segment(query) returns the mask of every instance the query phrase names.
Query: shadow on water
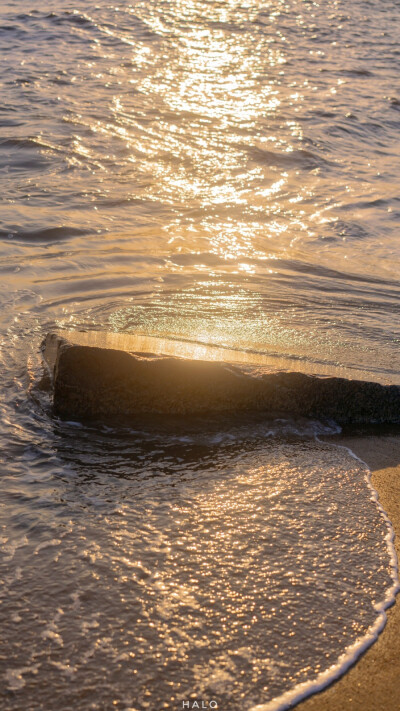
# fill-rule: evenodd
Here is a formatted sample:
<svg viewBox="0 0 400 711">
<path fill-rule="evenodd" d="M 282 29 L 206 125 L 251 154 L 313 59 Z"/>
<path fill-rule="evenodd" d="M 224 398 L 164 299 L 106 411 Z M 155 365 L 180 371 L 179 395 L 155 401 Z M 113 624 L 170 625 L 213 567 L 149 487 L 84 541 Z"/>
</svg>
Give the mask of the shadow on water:
<svg viewBox="0 0 400 711">
<path fill-rule="evenodd" d="M 375 447 L 373 452 L 369 452 L 367 464 L 373 470 L 400 464 L 400 424 L 385 425 L 379 424 L 337 426 L 332 420 L 321 421 L 309 418 L 289 418 L 286 413 L 239 412 L 213 413 L 188 416 L 175 415 L 141 414 L 135 417 L 111 417 L 88 422 L 71 422 L 53 416 L 51 400 L 51 385 L 46 368 L 40 381 L 35 382 L 30 392 L 33 409 L 42 414 L 50 425 L 54 438 L 54 447 L 61 460 L 78 471 L 85 467 L 85 478 L 90 471 L 104 472 L 124 478 L 135 478 L 144 467 L 149 467 L 146 476 L 153 477 L 170 475 L 179 480 L 185 469 L 200 471 L 205 470 L 221 459 L 225 462 L 241 453 L 250 453 L 265 441 L 273 439 L 278 446 L 282 442 L 300 443 L 307 439 L 321 437 L 328 443 L 340 445 L 347 437 L 358 441 L 361 451 L 363 441 L 368 442 L 374 437 Z"/>
</svg>

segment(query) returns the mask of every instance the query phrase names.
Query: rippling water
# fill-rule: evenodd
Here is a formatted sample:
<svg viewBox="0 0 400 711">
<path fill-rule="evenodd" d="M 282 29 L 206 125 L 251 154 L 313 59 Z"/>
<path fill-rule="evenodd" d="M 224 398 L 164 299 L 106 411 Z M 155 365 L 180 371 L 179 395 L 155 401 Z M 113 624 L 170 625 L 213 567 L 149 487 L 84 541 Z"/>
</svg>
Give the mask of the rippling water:
<svg viewBox="0 0 400 711">
<path fill-rule="evenodd" d="M 3 202 L 0 217 L 0 297 L 3 572 L 3 696 L 6 709 L 127 709 L 180 708 L 182 697 L 216 698 L 221 709 L 251 708 L 315 679 L 332 665 L 338 669 L 383 621 L 375 606 L 390 597 L 393 573 L 387 523 L 371 495 L 364 468 L 345 451 L 309 439 L 321 425 L 277 423 L 245 428 L 181 433 L 182 422 L 165 433 L 85 430 L 53 419 L 47 394 L 40 391 L 39 345 L 44 333 L 55 326 L 98 328 L 170 336 L 364 369 L 385 382 L 398 382 L 400 215 L 398 185 L 400 106 L 398 56 L 398 2 L 347 2 L 148 0 L 128 3 L 9 0 L 0 9 L 0 189 Z"/>
<path fill-rule="evenodd" d="M 1 223 L 3 284 L 13 290 L 30 289 L 41 301 L 40 312 L 50 318 L 108 322 L 113 328 L 173 333 L 205 341 L 243 345 L 358 365 L 363 363 L 393 373 L 398 346 L 399 195 L 398 184 L 400 97 L 394 92 L 398 81 L 397 3 L 349 2 L 246 2 L 145 1 L 128 4 L 39 2 L 32 6 L 23 1 L 5 3 L 1 14 L 2 92 L 1 193 L 4 200 Z M 82 312 L 83 302 L 93 304 L 88 314 Z"/>
</svg>

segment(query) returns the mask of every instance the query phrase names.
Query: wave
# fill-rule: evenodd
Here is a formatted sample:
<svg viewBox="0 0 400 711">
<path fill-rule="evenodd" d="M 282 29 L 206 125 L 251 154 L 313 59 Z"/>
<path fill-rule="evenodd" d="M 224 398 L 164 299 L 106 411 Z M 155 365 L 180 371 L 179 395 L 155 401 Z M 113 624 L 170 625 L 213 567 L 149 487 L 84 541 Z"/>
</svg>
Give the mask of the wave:
<svg viewBox="0 0 400 711">
<path fill-rule="evenodd" d="M 304 274 L 313 277 L 319 277 L 346 282 L 348 284 L 355 283 L 359 283 L 368 285 L 372 284 L 377 286 L 388 287 L 387 294 L 391 290 L 391 295 L 396 296 L 399 286 L 399 281 L 368 274 L 358 274 L 354 272 L 341 270 L 326 266 L 322 264 L 308 262 L 297 259 L 281 258 L 270 260 L 266 260 L 266 264 L 277 267 L 299 274 Z M 354 222 L 349 222 L 342 220 L 337 220 L 331 224 L 340 237 L 344 235 L 349 236 L 353 239 L 362 239 L 366 233 L 361 226 Z M 374 294 L 376 297 L 376 290 Z"/>
<path fill-rule="evenodd" d="M 371 77 L 374 76 L 374 72 L 366 69 L 364 68 L 354 68 L 352 69 L 344 69 L 339 72 L 341 74 L 347 76 L 367 77 Z"/>
<path fill-rule="evenodd" d="M 66 226 L 58 226 L 60 227 L 47 228 L 23 232 L 8 232 L 0 229 L 0 239 L 5 239 L 24 242 L 45 243 L 62 241 L 73 237 L 82 236 L 89 234 L 89 230 L 85 230 Z"/>
<path fill-rule="evenodd" d="M 267 164 L 268 166 L 287 167 L 300 167 L 304 169 L 312 170 L 324 164 L 329 164 L 329 161 L 310 151 L 304 150 L 294 150 L 286 152 L 277 152 L 263 149 L 259 147 L 253 147 L 241 146 L 248 152 L 250 157 L 261 164 Z"/>
<path fill-rule="evenodd" d="M 52 12 L 46 15 L 46 19 L 49 19 L 57 24 L 61 24 L 66 22 L 78 25 L 85 26 L 92 26 L 96 27 L 95 22 L 89 16 L 84 13 L 80 13 L 75 10 L 69 10 L 62 12 L 58 13 Z"/>
<path fill-rule="evenodd" d="M 46 142 L 39 138 L 29 137 L 8 137 L 0 140 L 0 148 L 8 147 L 15 148 L 26 148 L 31 149 L 42 148 L 56 150 L 60 150 L 58 147 Z M 24 80 L 28 83 L 32 80 L 28 78 Z M 35 79 L 32 79 L 33 82 Z"/>
</svg>

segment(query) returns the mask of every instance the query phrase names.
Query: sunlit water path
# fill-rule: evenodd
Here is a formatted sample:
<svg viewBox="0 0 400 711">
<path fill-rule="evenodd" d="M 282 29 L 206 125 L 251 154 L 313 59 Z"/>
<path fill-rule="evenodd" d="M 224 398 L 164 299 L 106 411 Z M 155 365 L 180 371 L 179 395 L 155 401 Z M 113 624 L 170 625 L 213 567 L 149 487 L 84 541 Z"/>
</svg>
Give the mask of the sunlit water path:
<svg viewBox="0 0 400 711">
<path fill-rule="evenodd" d="M 332 431 L 333 424 L 281 422 L 192 423 L 137 427 L 134 431 L 87 429 L 53 419 L 48 393 L 40 391 L 40 342 L 46 331 L 59 326 L 138 332 L 291 357 L 303 362 L 366 370 L 384 382 L 399 382 L 399 132 L 398 3 L 343 2 L 151 0 L 118 3 L 4 1 L 0 11 L 0 189 L 1 481 L 2 571 L 1 702 L 6 710 L 178 709 L 185 698 L 217 699 L 220 709 L 250 709 L 345 666 L 384 622 L 379 610 L 394 593 L 390 529 L 371 492 L 365 468 L 342 449 L 314 441 L 314 434 Z"/>
</svg>

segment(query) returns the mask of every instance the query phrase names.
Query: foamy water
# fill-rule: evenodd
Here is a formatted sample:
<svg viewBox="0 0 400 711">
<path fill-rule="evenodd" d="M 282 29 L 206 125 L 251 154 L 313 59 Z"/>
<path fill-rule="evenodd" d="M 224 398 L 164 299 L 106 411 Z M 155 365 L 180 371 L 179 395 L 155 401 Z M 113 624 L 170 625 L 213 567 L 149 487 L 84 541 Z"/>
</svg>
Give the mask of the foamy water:
<svg viewBox="0 0 400 711">
<path fill-rule="evenodd" d="M 393 597 L 395 577 L 391 530 L 371 491 L 366 468 L 346 451 L 315 441 L 315 434 L 335 431 L 334 423 L 239 420 L 234 422 L 148 423 L 133 430 L 93 429 L 53 418 L 48 392 L 42 392 L 39 346 L 45 332 L 60 326 L 141 333 L 288 357 L 321 368 L 334 364 L 384 382 L 398 382 L 399 286 L 399 127 L 397 3 L 393 2 L 267 2 L 151 0 L 119 3 L 3 2 L 0 12 L 1 90 L 0 186 L 3 203 L 0 216 L 1 470 L 2 581 L 1 698 L 4 709 L 149 710 L 182 708 L 183 698 L 217 700 L 220 709 L 278 708 L 321 686 L 344 669 L 376 635 L 384 622 L 384 608 Z"/>
<path fill-rule="evenodd" d="M 29 442 L 14 444 L 13 461 L 4 480 L 2 589 L 4 677 L 3 696 L 10 710 L 29 702 L 29 708 L 127 709 L 181 708 L 185 699 L 201 699 L 229 709 L 277 709 L 321 686 L 342 672 L 376 637 L 385 622 L 384 611 L 397 589 L 391 526 L 376 503 L 365 466 L 343 448 L 317 441 L 314 436 L 335 431 L 335 427 L 309 422 L 247 420 L 243 415 L 235 422 L 201 419 L 187 423 L 177 420 L 140 429 L 115 429 L 52 421 L 47 410 L 47 394 L 39 394 L 32 419 L 24 406 Z"/>
</svg>

